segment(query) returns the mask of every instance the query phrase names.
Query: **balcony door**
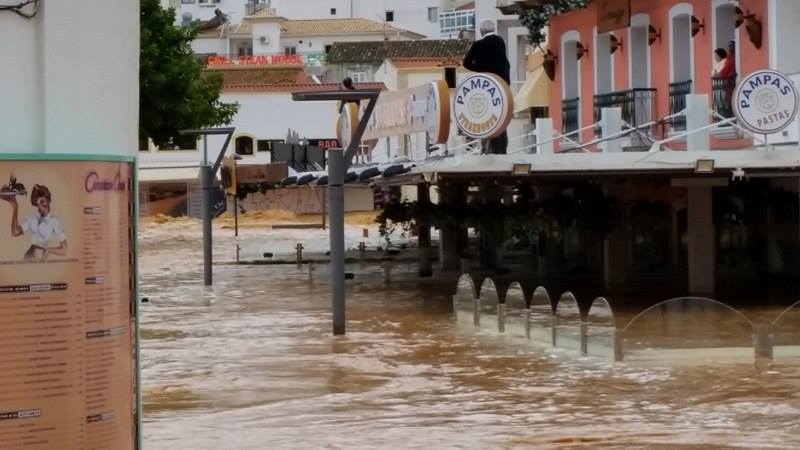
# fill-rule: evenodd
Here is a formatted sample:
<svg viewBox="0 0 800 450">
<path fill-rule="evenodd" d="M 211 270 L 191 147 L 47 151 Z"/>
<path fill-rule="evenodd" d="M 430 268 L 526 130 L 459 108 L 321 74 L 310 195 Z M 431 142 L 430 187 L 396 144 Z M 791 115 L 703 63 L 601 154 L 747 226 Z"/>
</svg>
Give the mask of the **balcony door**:
<svg viewBox="0 0 800 450">
<path fill-rule="evenodd" d="M 580 61 L 578 58 L 578 48 L 580 41 L 580 34 L 576 31 L 571 31 L 562 35 L 562 49 L 561 53 L 562 69 L 562 94 L 563 104 L 562 113 L 563 131 L 567 133 L 574 131 L 580 128 L 580 106 L 581 84 Z"/>
<path fill-rule="evenodd" d="M 629 41 L 630 49 L 629 73 L 630 85 L 631 89 L 646 89 L 651 87 L 651 63 L 649 37 L 649 31 L 650 21 L 648 15 L 640 14 L 632 17 L 631 22 Z"/>
</svg>

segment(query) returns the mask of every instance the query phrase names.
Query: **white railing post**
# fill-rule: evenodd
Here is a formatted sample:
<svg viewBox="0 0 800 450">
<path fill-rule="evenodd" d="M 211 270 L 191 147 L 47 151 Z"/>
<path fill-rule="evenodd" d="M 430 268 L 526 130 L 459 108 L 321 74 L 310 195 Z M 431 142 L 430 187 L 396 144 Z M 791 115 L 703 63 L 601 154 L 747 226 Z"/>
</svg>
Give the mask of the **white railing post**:
<svg viewBox="0 0 800 450">
<path fill-rule="evenodd" d="M 600 124 L 602 131 L 602 136 L 604 139 L 619 135 L 622 130 L 623 120 L 622 122 L 621 108 L 615 107 L 613 108 L 603 108 L 601 111 L 601 117 Z M 609 139 L 601 143 L 600 146 L 604 153 L 613 153 L 622 151 L 622 143 L 619 137 L 615 139 Z"/>
<path fill-rule="evenodd" d="M 687 151 L 710 151 L 710 130 L 707 128 L 710 123 L 709 100 L 707 94 L 686 95 L 686 105 L 687 142 Z"/>
<path fill-rule="evenodd" d="M 536 120 L 535 124 L 536 128 L 535 131 L 537 151 L 536 153 L 540 155 L 544 154 L 547 155 L 552 155 L 554 152 L 554 137 L 553 122 L 551 118 L 541 118 Z"/>
</svg>

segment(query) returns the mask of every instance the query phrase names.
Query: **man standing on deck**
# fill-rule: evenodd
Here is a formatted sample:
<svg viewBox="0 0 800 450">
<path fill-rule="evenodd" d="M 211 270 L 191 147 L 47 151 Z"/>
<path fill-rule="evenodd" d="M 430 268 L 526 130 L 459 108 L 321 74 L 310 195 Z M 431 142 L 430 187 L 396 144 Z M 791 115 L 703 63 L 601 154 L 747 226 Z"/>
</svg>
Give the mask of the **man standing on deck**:
<svg viewBox="0 0 800 450">
<path fill-rule="evenodd" d="M 480 25 L 480 31 L 482 38 L 474 43 L 468 52 L 462 65 L 467 69 L 475 72 L 490 73 L 497 75 L 510 85 L 510 64 L 508 60 L 505 41 L 495 33 L 495 23 L 490 20 L 483 20 Z M 508 138 L 506 130 L 500 135 L 489 140 L 488 149 L 484 148 L 484 153 L 499 154 L 507 154 Z"/>
</svg>

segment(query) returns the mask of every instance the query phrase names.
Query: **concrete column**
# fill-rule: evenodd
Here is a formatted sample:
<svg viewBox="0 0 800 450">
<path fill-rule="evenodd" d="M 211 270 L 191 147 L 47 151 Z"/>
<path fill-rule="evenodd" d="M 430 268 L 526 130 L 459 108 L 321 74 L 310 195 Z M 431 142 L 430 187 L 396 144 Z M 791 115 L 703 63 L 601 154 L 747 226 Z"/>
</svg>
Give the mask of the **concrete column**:
<svg viewBox="0 0 800 450">
<path fill-rule="evenodd" d="M 601 121 L 602 137 L 605 138 L 620 133 L 622 130 L 622 112 L 621 108 L 603 108 L 601 111 Z M 622 142 L 620 138 L 604 141 L 600 145 L 603 152 L 608 153 L 622 152 Z"/>
<path fill-rule="evenodd" d="M 713 221 L 713 199 L 711 186 L 691 186 L 687 188 L 688 206 L 688 243 L 689 273 L 689 290 L 691 294 L 702 295 L 712 295 L 715 290 L 715 233 Z"/>
<path fill-rule="evenodd" d="M 430 260 L 431 252 L 431 231 L 430 220 L 427 215 L 421 215 L 417 220 L 418 248 L 418 259 L 419 275 L 422 277 L 430 277 L 433 273 Z M 429 185 L 425 183 L 417 184 L 417 200 L 420 207 L 428 207 L 430 204 L 430 189 Z"/>
<path fill-rule="evenodd" d="M 627 209 L 623 206 L 623 210 L 620 211 L 621 219 L 617 227 L 610 232 L 603 244 L 603 261 L 604 283 L 607 291 L 622 287 L 627 283 L 628 279 L 629 252 L 628 251 L 628 235 L 627 231 L 630 223 L 630 219 Z M 606 192 L 608 196 L 620 199 L 626 188 L 625 184 L 615 183 L 606 187 Z M 621 205 L 624 203 L 620 200 Z"/>
<path fill-rule="evenodd" d="M 552 141 L 554 134 L 553 123 L 552 119 L 547 118 L 545 119 L 536 119 L 536 128 L 535 132 L 537 147 L 537 154 L 542 155 L 552 155 L 554 152 L 554 141 Z M 543 142 L 545 144 L 538 145 Z"/>
<path fill-rule="evenodd" d="M 501 267 L 503 254 L 502 250 L 504 238 L 504 216 L 495 214 L 485 214 L 481 216 L 480 225 L 480 260 L 482 268 L 487 269 L 497 269 Z M 502 205 L 502 187 L 490 182 L 482 184 L 480 193 L 481 199 L 481 203 L 489 209 Z"/>
<path fill-rule="evenodd" d="M 704 94 L 686 96 L 687 108 L 686 116 L 687 122 L 687 131 L 692 132 L 687 138 L 687 151 L 710 151 L 710 130 L 694 131 L 709 125 L 710 111 L 708 106 L 709 102 L 708 96 Z"/>
<path fill-rule="evenodd" d="M 462 248 L 462 227 L 457 223 L 449 219 L 442 227 L 440 237 L 440 263 L 442 270 L 451 271 L 456 271 L 460 269 L 460 260 Z M 456 204 L 465 200 L 462 187 L 448 183 L 440 185 L 439 189 L 440 199 L 440 204 Z"/>
</svg>

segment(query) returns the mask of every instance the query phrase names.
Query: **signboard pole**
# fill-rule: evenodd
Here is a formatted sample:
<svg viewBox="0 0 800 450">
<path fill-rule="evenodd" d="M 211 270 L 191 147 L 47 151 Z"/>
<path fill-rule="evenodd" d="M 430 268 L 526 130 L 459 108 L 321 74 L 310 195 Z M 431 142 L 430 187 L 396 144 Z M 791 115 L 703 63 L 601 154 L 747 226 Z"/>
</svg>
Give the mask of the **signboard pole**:
<svg viewBox="0 0 800 450">
<path fill-rule="evenodd" d="M 204 269 L 204 282 L 205 286 L 209 286 L 213 285 L 213 281 L 212 260 L 213 256 L 212 241 L 212 217 L 211 206 L 212 200 L 211 195 L 213 184 L 213 177 L 212 168 L 205 160 L 200 169 L 200 173 L 202 196 L 202 213 L 203 247 Z"/>
<path fill-rule="evenodd" d="M 344 335 L 346 331 L 345 302 L 345 253 L 344 230 L 344 195 L 343 190 L 345 167 L 344 153 L 343 149 L 331 149 L 328 156 L 328 173 L 329 179 L 328 188 L 330 208 L 330 254 L 331 259 L 333 331 L 333 335 Z"/>
<path fill-rule="evenodd" d="M 200 177 L 202 200 L 202 210 L 201 214 L 203 234 L 203 249 L 204 281 L 205 286 L 213 286 L 212 260 L 213 256 L 212 222 L 213 218 L 212 209 L 212 197 L 213 185 L 216 174 L 222 164 L 226 151 L 236 128 L 230 127 L 228 128 L 217 128 L 194 130 L 180 130 L 181 135 L 203 136 L 204 147 L 203 152 L 203 161 L 200 167 Z M 225 135 L 226 139 L 214 163 L 208 160 L 207 135 Z"/>
</svg>

